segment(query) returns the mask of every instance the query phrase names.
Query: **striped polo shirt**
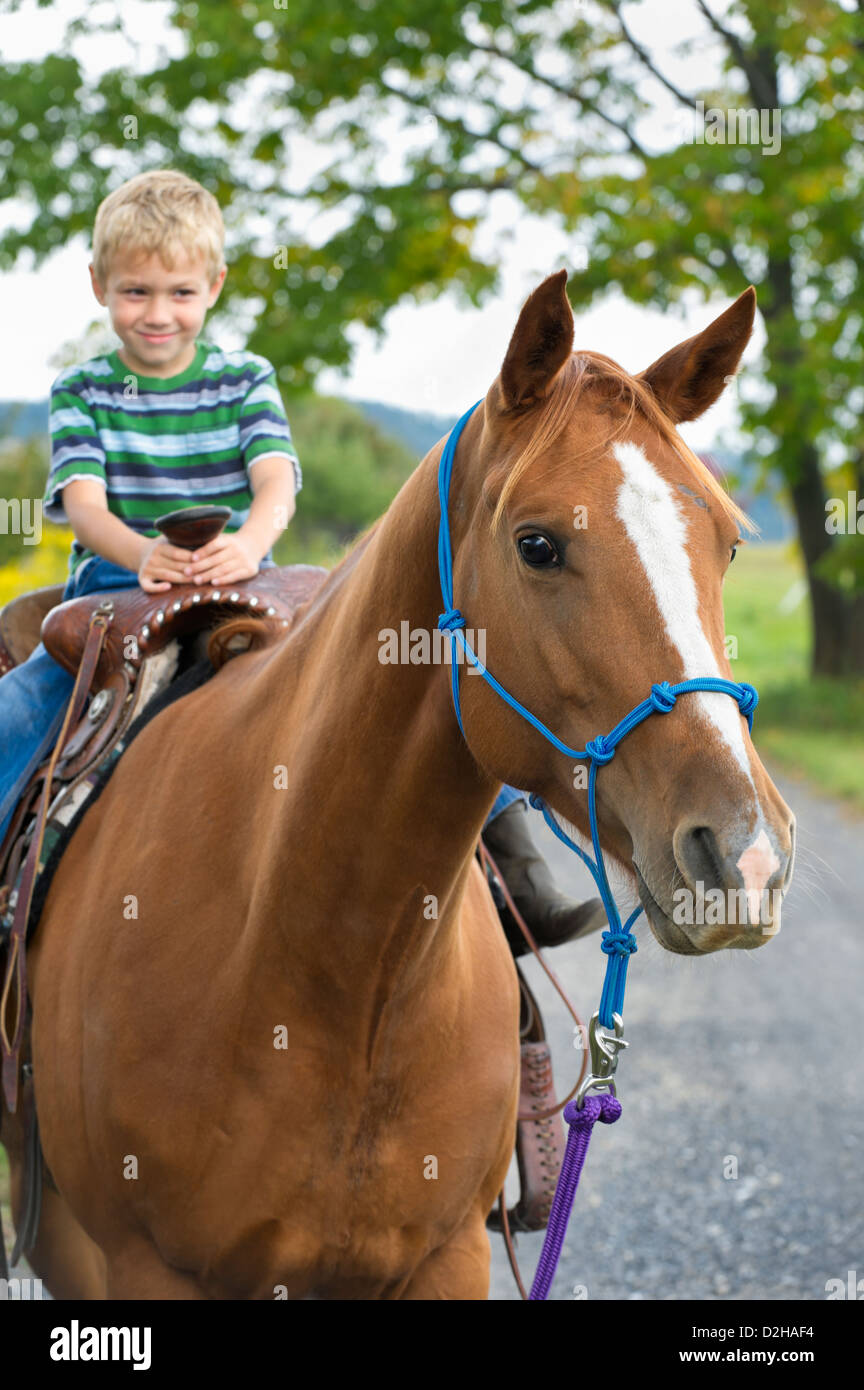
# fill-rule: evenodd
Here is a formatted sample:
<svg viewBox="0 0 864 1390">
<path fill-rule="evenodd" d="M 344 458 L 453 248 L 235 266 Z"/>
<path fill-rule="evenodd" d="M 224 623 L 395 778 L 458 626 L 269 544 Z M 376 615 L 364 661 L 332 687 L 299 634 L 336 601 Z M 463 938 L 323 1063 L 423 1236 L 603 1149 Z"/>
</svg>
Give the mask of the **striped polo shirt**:
<svg viewBox="0 0 864 1390">
<path fill-rule="evenodd" d="M 302 474 L 273 368 L 266 359 L 246 351 L 226 352 L 199 340 L 192 364 L 173 377 L 147 377 L 134 372 L 115 351 L 61 372 L 50 390 L 51 463 L 43 501 L 45 518 L 67 524 L 61 489 L 75 478 L 93 479 L 105 486 L 108 509 L 141 535 L 158 536 L 155 518 L 182 507 L 217 504 L 232 508 L 225 530 L 236 531 L 248 517 L 253 497 L 248 471 L 257 458 L 278 453 L 292 460 L 297 492 L 302 485 Z M 92 552 L 74 539 L 70 556 L 70 576 Z"/>
</svg>

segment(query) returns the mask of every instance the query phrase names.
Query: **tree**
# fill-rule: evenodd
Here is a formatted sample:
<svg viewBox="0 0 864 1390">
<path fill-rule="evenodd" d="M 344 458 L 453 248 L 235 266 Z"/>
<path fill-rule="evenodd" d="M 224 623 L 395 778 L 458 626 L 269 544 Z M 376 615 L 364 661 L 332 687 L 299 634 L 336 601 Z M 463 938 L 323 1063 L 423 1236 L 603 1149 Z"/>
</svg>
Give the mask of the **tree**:
<svg viewBox="0 0 864 1390">
<path fill-rule="evenodd" d="M 587 252 L 587 269 L 576 266 L 567 288 L 577 310 L 616 286 L 635 301 L 668 308 L 688 293 L 732 298 L 752 282 L 768 329 L 763 389 L 742 404 L 765 470 L 781 474 L 793 505 L 810 586 L 815 673 L 864 673 L 864 535 L 827 529 L 831 495 L 864 497 L 864 386 L 858 381 L 864 345 L 864 242 L 861 231 L 864 58 L 864 0 L 731 0 L 691 0 L 719 66 L 716 91 L 686 91 L 633 31 L 640 6 L 615 0 L 521 0 L 361 0 L 346 9 L 328 0 L 237 0 L 213 6 L 175 0 L 170 20 L 185 50 L 147 73 L 130 63 L 85 81 L 73 43 L 93 25 L 82 19 L 60 56 L 10 69 L 0 113 L 0 158 L 6 158 L 6 196 L 30 203 L 33 218 L 0 236 L 0 265 L 11 266 L 26 246 L 39 259 L 91 224 L 98 199 L 133 171 L 175 164 L 202 180 L 226 207 L 234 254 L 224 305 L 250 327 L 250 345 L 276 361 L 287 390 L 309 386 L 322 366 L 350 363 L 353 323 L 381 332 L 387 310 L 409 294 L 420 301 L 452 288 L 475 305 L 498 285 L 498 255 L 480 256 L 475 231 L 491 200 L 503 194 L 562 225 Z M 694 123 L 660 148 L 646 140 L 643 120 L 661 94 Z M 292 175 L 295 142 L 311 135 L 333 154 L 305 188 Z M 780 118 L 780 148 L 738 117 L 749 110 Z M 406 130 L 411 144 L 398 160 L 393 151 Z"/>
</svg>

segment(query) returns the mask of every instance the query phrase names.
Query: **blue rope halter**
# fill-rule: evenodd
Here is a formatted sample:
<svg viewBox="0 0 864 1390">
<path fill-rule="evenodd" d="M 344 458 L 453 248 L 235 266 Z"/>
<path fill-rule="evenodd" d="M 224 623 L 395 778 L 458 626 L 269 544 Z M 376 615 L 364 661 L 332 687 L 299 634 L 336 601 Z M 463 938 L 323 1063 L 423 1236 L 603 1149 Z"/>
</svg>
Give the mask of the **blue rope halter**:
<svg viewBox="0 0 864 1390">
<path fill-rule="evenodd" d="M 465 738 L 459 698 L 459 661 L 453 647 L 455 643 L 492 688 L 558 750 L 575 760 L 590 758 L 589 783 L 589 815 L 594 861 L 559 827 L 546 803 L 536 793 L 529 796 L 530 804 L 541 812 L 553 833 L 584 861 L 596 884 L 611 928 L 602 934 L 601 948 L 609 957 L 599 1010 L 600 1024 L 605 1028 L 614 1028 L 614 1014 L 622 1015 L 628 957 L 638 948 L 630 928 L 644 908 L 637 908 L 622 927 L 619 913 L 609 886 L 597 827 L 596 804 L 597 767 L 610 762 L 623 737 L 654 713 L 669 714 L 680 694 L 698 690 L 726 693 L 736 700 L 752 731 L 753 714 L 759 699 L 754 686 L 714 677 L 696 678 L 672 685 L 665 681 L 652 685 L 650 695 L 628 713 L 608 735 L 594 737 L 583 750 L 571 749 L 506 690 L 479 660 L 464 636 L 465 618 L 453 604 L 452 557 L 448 517 L 449 488 L 457 442 L 468 419 L 482 401 L 478 401 L 462 416 L 450 432 L 439 464 L 438 483 L 440 510 L 438 553 L 440 584 L 445 611 L 439 617 L 437 627 L 448 634 L 451 644 L 451 676 L 454 707 L 460 730 Z"/>
</svg>

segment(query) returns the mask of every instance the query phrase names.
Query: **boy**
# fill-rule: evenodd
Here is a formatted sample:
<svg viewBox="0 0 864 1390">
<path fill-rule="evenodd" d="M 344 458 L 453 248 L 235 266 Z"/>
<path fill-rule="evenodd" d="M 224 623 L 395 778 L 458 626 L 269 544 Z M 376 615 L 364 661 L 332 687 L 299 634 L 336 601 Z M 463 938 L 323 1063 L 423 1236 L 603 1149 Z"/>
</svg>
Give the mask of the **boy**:
<svg viewBox="0 0 864 1390">
<path fill-rule="evenodd" d="M 121 348 L 61 373 L 51 389 L 51 464 L 43 503 L 48 520 L 69 521 L 75 532 L 64 599 L 104 590 L 140 586 L 152 594 L 169 590 L 173 582 L 227 584 L 254 576 L 261 566 L 273 565 L 271 548 L 290 519 L 303 478 L 271 364 L 248 352 L 224 353 L 199 338 L 207 310 L 216 302 L 226 275 L 223 253 L 224 230 L 219 204 L 202 186 L 179 172 L 165 170 L 137 175 L 105 199 L 96 213 L 90 274 L 96 299 L 108 308 Z M 0 841 L 28 779 L 50 751 L 60 728 L 74 681 L 39 644 L 29 659 L 0 681 Z M 171 545 L 155 530 L 154 518 L 181 507 L 208 503 L 231 506 L 233 514 L 222 534 L 194 553 Z"/>
<path fill-rule="evenodd" d="M 173 583 L 229 584 L 255 575 L 260 567 L 273 564 L 271 548 L 291 518 L 303 479 L 271 364 L 248 352 L 225 353 L 199 338 L 207 311 L 216 302 L 226 275 L 223 222 L 217 201 L 199 184 L 175 170 L 139 174 L 107 197 L 96 212 L 90 278 L 98 302 L 108 308 L 121 348 L 61 373 L 51 390 L 51 463 L 44 500 L 47 519 L 71 523 L 74 533 L 64 598 L 137 585 L 152 593 L 168 591 Z M 74 681 L 39 642 L 29 659 L 0 680 L 0 843 L 28 778 L 50 753 L 61 726 Z M 599 899 L 579 905 L 558 894 L 528 832 L 522 794 L 505 786 L 491 811 L 483 834 L 531 931 L 541 945 L 555 945 L 604 925 Z M 231 506 L 233 514 L 222 534 L 194 552 L 171 546 L 152 524 L 159 515 L 203 502 Z M 526 949 L 520 938 L 510 941 L 518 954 Z"/>
</svg>

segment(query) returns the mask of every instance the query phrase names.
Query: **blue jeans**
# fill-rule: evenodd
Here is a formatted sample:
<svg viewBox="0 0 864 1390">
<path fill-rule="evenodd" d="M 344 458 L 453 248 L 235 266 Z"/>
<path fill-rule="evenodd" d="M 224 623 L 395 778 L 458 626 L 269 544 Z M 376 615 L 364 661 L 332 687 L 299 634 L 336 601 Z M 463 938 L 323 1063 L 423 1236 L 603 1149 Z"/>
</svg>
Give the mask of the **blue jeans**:
<svg viewBox="0 0 864 1390">
<path fill-rule="evenodd" d="M 508 785 L 504 784 L 491 809 L 484 824 L 487 825 L 510 804 L 520 800 L 527 801 L 527 793 Z"/>
<path fill-rule="evenodd" d="M 19 798 L 33 773 L 48 756 L 59 733 L 75 681 L 53 658 L 40 641 L 27 660 L 0 677 L 0 842 L 5 834 Z M 83 561 L 63 590 L 63 601 L 90 593 L 138 586 L 138 574 L 94 555 Z"/>
</svg>

